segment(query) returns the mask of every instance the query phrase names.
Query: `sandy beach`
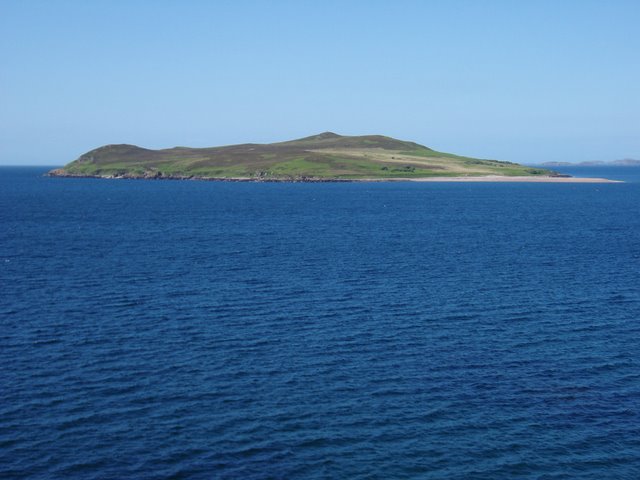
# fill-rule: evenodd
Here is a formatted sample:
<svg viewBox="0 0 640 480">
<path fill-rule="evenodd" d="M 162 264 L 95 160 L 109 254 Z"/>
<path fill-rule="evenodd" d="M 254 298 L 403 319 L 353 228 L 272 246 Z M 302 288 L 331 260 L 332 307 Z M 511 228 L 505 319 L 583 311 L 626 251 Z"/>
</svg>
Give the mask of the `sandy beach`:
<svg viewBox="0 0 640 480">
<path fill-rule="evenodd" d="M 602 178 L 560 177 L 544 177 L 522 176 L 482 176 L 470 177 L 432 177 L 409 179 L 386 179 L 382 181 L 394 180 L 424 182 L 522 182 L 545 183 L 625 183 L 621 181 Z"/>
</svg>

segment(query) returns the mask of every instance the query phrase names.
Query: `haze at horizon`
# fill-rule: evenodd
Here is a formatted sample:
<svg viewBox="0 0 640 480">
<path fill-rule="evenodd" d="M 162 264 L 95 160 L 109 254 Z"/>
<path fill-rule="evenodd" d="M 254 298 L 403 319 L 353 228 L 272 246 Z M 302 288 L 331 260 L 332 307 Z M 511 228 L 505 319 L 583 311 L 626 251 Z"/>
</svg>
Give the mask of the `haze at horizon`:
<svg viewBox="0 0 640 480">
<path fill-rule="evenodd" d="M 62 165 L 91 149 L 108 143 L 130 143 L 153 149 L 183 145 L 200 147 L 249 142 L 271 142 L 301 137 L 329 130 L 346 135 L 385 134 L 456 154 L 521 162 L 612 160 L 619 158 L 640 158 L 640 99 L 637 28 L 640 6 L 635 2 L 468 2 L 322 2 L 231 3 L 187 2 L 1 2 L 0 10 L 0 165 Z"/>
</svg>

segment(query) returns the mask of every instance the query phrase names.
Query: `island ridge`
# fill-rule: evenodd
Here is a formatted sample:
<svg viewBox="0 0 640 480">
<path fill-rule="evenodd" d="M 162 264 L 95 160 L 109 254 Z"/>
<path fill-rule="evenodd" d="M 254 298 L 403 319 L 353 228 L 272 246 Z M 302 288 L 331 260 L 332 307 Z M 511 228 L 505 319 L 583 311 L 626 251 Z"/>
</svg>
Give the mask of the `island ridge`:
<svg viewBox="0 0 640 480">
<path fill-rule="evenodd" d="M 76 177 L 163 179 L 190 179 L 240 181 L 329 181 L 444 180 L 469 179 L 490 181 L 501 180 L 526 181 L 530 179 L 556 181 L 569 180 L 551 170 L 530 167 L 511 162 L 471 158 L 437 151 L 416 143 L 379 135 L 355 136 L 343 136 L 328 132 L 291 141 L 267 144 L 245 144 L 206 148 L 173 147 L 169 149 L 153 150 L 125 144 L 103 146 L 88 152 L 62 168 L 50 171 L 49 176 Z"/>
</svg>

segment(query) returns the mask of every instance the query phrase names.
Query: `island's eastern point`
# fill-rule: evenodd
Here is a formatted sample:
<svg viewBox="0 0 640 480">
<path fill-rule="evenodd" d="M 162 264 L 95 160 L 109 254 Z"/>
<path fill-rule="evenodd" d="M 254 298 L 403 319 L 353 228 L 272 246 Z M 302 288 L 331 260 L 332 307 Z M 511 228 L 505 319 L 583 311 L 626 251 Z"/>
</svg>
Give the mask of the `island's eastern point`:
<svg viewBox="0 0 640 480">
<path fill-rule="evenodd" d="M 543 168 L 537 168 L 506 161 L 480 159 L 440 152 L 414 142 L 400 140 L 381 135 L 347 136 L 327 132 L 295 140 L 268 144 L 244 144 L 205 148 L 176 147 L 167 149 L 154 150 L 126 144 L 106 145 L 90 151 L 60 169 L 49 171 L 48 176 L 109 178 L 241 181 L 333 182 L 348 181 L 485 181 L 601 183 L 614 181 L 597 178 L 576 178 Z"/>
</svg>

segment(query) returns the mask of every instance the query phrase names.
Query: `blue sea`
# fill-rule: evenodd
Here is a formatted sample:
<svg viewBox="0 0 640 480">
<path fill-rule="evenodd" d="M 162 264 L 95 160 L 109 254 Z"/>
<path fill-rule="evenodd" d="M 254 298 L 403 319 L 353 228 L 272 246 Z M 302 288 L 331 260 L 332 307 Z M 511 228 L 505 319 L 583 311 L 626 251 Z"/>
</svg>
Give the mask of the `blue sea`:
<svg viewBox="0 0 640 480">
<path fill-rule="evenodd" d="M 360 183 L 333 184 L 237 183 L 46 178 L 43 168 L 1 168 L 0 179 L 0 479 L 640 479 L 640 168 L 579 169 L 571 174 L 626 179 L 624 184 Z"/>
</svg>

